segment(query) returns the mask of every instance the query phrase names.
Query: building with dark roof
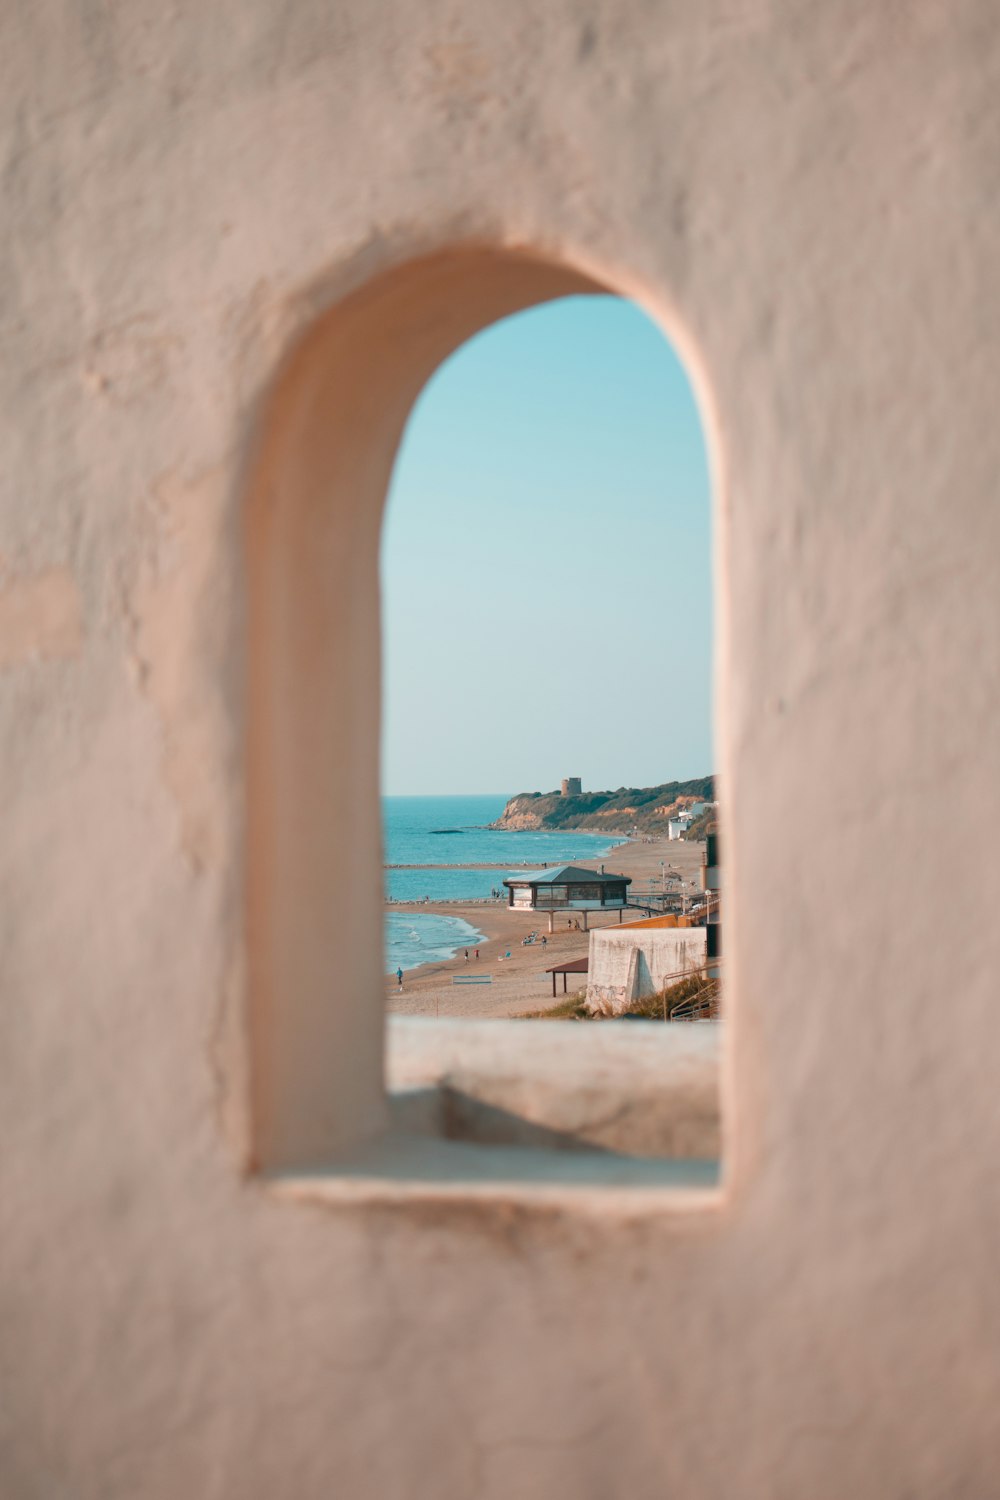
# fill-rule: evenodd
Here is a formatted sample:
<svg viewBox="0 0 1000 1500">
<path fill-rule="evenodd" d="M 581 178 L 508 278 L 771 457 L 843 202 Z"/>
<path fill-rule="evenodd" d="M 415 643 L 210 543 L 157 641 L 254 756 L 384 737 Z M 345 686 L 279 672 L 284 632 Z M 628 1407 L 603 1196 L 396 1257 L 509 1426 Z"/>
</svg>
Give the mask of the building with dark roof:
<svg viewBox="0 0 1000 1500">
<path fill-rule="evenodd" d="M 555 912 L 573 911 L 583 914 L 585 930 L 589 911 L 616 910 L 620 913 L 626 907 L 631 876 L 594 871 L 571 865 L 566 865 L 505 878 L 503 884 L 509 891 L 508 906 L 516 910 L 545 912 L 549 915 L 549 929 L 553 930 Z"/>
</svg>

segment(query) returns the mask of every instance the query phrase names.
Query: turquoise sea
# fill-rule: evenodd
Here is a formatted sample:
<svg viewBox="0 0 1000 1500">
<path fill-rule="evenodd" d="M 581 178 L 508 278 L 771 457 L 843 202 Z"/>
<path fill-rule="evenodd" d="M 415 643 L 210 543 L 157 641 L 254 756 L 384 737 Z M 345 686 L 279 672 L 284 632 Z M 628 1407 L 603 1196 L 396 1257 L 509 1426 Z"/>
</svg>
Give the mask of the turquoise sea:
<svg viewBox="0 0 1000 1500">
<path fill-rule="evenodd" d="M 475 796 L 383 798 L 383 833 L 386 865 L 464 865 L 464 870 L 386 868 L 386 896 L 400 902 L 489 899 L 491 890 L 526 863 L 551 865 L 598 858 L 621 841 L 603 835 L 575 832 L 513 832 L 490 830 L 486 825 L 500 817 L 508 798 L 507 794 Z M 387 912 L 385 928 L 385 956 L 387 973 L 446 957 L 475 942 L 480 934 L 463 919 L 421 913 L 409 905 L 404 910 Z M 490 870 L 485 865 L 502 865 Z"/>
</svg>

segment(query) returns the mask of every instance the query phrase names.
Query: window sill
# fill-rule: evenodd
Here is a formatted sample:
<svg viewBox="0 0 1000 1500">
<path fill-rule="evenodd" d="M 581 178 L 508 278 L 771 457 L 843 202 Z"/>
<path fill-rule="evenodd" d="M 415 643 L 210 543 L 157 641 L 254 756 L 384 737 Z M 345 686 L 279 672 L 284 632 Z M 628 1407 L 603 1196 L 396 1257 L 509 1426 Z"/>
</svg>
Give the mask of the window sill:
<svg viewBox="0 0 1000 1500">
<path fill-rule="evenodd" d="M 653 1208 L 679 1212 L 713 1209 L 721 1202 L 719 1158 L 719 1061 L 721 1038 L 719 1025 L 440 1020 L 394 1017 L 389 1020 L 386 1062 L 390 1127 L 378 1140 L 321 1167 L 271 1178 L 271 1187 L 285 1196 L 334 1204 L 356 1202 L 498 1204 L 648 1213 Z"/>
</svg>

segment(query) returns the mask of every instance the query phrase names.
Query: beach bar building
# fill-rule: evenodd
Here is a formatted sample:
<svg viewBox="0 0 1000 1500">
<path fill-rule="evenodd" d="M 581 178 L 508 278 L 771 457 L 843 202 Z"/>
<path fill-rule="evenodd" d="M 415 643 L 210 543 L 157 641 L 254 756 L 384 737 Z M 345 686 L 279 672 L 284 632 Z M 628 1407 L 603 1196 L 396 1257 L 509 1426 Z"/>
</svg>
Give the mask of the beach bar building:
<svg viewBox="0 0 1000 1500">
<path fill-rule="evenodd" d="M 627 905 L 631 876 L 594 871 L 567 865 L 505 878 L 503 884 L 508 890 L 508 906 L 514 910 L 545 913 L 549 916 L 549 932 L 554 931 L 556 914 L 569 912 L 582 913 L 583 927 L 587 931 L 589 912 L 618 909 L 620 915 Z"/>
</svg>

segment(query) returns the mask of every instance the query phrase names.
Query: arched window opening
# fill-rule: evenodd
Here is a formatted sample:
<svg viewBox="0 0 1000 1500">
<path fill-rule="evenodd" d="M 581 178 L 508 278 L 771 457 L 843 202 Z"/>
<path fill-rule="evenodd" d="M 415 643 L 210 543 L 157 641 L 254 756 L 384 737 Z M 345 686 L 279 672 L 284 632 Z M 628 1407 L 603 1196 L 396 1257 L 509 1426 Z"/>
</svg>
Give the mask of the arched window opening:
<svg viewBox="0 0 1000 1500">
<path fill-rule="evenodd" d="M 525 254 L 473 250 L 432 257 L 387 274 L 340 302 L 293 354 L 271 400 L 247 512 L 250 600 L 249 911 L 254 1160 L 261 1169 L 303 1170 L 418 1157 L 435 1140 L 461 1176 L 494 1177 L 505 1148 L 506 1171 L 578 1180 L 582 1170 L 624 1181 L 712 1183 L 718 1147 L 718 1031 L 679 1023 L 717 1017 L 720 901 L 713 869 L 717 794 L 710 738 L 711 656 L 707 468 L 699 419 L 683 368 L 646 314 L 580 273 Z M 380 624 L 385 630 L 385 858 L 379 836 Z M 679 1068 L 700 1081 L 686 1117 L 669 1082 Z M 385 607 L 379 619 L 379 526 L 392 480 L 382 562 Z M 380 1000 L 390 1014 L 387 1098 Z M 620 1107 L 615 1130 L 600 1126 L 609 1102 Z"/>
</svg>

